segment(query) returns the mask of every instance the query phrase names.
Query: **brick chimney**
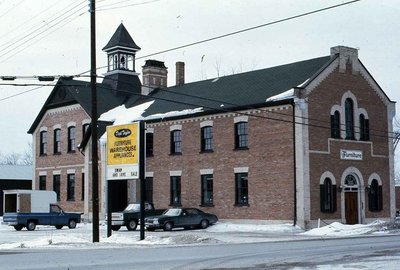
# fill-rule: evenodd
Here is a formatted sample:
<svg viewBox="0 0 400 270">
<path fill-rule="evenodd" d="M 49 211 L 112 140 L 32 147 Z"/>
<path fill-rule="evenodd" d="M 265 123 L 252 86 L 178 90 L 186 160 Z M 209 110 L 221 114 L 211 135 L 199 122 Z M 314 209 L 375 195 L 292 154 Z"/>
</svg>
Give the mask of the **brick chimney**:
<svg viewBox="0 0 400 270">
<path fill-rule="evenodd" d="M 145 64 L 142 68 L 142 93 L 143 95 L 147 95 L 155 89 L 160 88 L 166 88 L 167 86 L 167 75 L 168 71 L 163 62 L 155 60 L 146 60 Z"/>
<path fill-rule="evenodd" d="M 351 68 L 351 71 L 349 70 L 352 74 L 358 74 L 360 67 L 358 59 L 358 50 L 355 48 L 348 47 L 344 46 L 335 46 L 330 49 L 331 54 L 331 58 L 334 57 L 338 56 L 339 58 L 339 72 L 344 73 L 345 73 L 347 68 Z"/>
<path fill-rule="evenodd" d="M 184 85 L 185 81 L 185 63 L 183 62 L 176 62 L 176 84 L 177 86 Z"/>
</svg>

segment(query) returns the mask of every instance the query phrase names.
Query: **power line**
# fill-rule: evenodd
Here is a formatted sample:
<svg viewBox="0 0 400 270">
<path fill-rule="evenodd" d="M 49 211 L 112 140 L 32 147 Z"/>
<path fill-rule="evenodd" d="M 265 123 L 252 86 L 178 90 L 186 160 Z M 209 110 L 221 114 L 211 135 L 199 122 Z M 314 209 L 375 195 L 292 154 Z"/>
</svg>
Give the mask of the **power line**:
<svg viewBox="0 0 400 270">
<path fill-rule="evenodd" d="M 216 40 L 242 33 L 260 28 L 268 26 L 299 18 L 303 17 L 328 10 L 332 9 L 358 2 L 362 0 L 354 0 L 343 3 L 323 8 L 308 12 L 293 16 L 278 20 L 251 27 L 236 31 L 221 35 L 206 39 L 194 42 L 179 46 L 153 53 L 140 57 L 136 58 L 136 60 L 146 58 L 157 55 L 189 47 Z M 90 71 L 86 71 L 78 74 L 79 75 L 84 74 Z M 96 68 L 99 69 L 104 68 L 108 66 L 103 66 Z"/>
<path fill-rule="evenodd" d="M 0 63 L 4 62 L 13 56 L 22 51 L 33 44 L 41 40 L 45 37 L 67 24 L 76 18 L 86 13 L 86 12 L 81 13 L 75 17 L 71 19 L 70 18 L 75 15 L 81 10 L 87 6 L 83 6 L 78 9 L 74 11 L 73 10 L 81 5 L 83 3 L 76 5 L 67 11 L 63 11 L 63 13 L 61 16 L 57 16 L 56 18 L 49 21 L 48 24 L 56 22 L 43 30 L 42 29 L 46 26 L 41 26 L 35 30 L 26 35 L 21 37 L 17 40 L 11 44 L 0 50 L 0 52 L 6 51 L 2 54 L 0 54 L 0 58 L 4 56 L 11 53 L 20 47 L 24 46 L 22 49 L 2 60 Z M 69 20 L 60 27 L 49 33 L 39 39 L 34 41 L 34 39 L 58 25 L 67 20 Z M 20 45 L 14 46 L 16 44 L 20 42 Z M 74 12 L 71 14 L 67 14 L 71 11 Z M 25 40 L 29 39 L 28 44 Z M 6 50 L 11 47 L 12 49 Z M 41 31 L 38 33 L 36 32 Z"/>
<path fill-rule="evenodd" d="M 124 0 L 126 1 L 121 1 L 116 3 L 104 5 L 105 6 L 101 6 L 97 8 L 96 7 L 96 11 L 103 11 L 117 9 L 123 8 L 131 6 L 135 6 L 148 4 L 160 1 L 162 0 L 152 0 L 144 2 L 131 4 L 123 5 L 115 7 L 111 7 L 113 6 L 124 2 L 128 2 L 132 0 Z"/>
</svg>

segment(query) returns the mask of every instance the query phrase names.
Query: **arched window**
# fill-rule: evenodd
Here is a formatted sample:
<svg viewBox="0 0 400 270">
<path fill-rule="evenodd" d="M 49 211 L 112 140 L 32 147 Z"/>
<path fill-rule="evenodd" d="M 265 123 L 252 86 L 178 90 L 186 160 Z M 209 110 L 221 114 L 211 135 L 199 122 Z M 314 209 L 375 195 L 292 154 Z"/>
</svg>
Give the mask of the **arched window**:
<svg viewBox="0 0 400 270">
<path fill-rule="evenodd" d="M 376 179 L 373 179 L 369 187 L 368 195 L 369 205 L 369 211 L 373 211 L 371 212 L 377 211 L 381 211 L 382 209 L 382 185 L 381 187 Z"/>
<path fill-rule="evenodd" d="M 346 139 L 354 139 L 354 112 L 353 114 L 354 109 L 354 105 L 352 99 L 348 98 L 345 101 L 345 119 L 346 135 Z"/>
<path fill-rule="evenodd" d="M 369 139 L 369 120 L 365 118 L 364 114 L 360 114 L 359 118 L 360 136 L 360 140 L 364 141 L 368 141 Z"/>
<path fill-rule="evenodd" d="M 333 115 L 331 115 L 331 137 L 334 138 L 340 138 L 340 115 L 339 111 L 335 111 Z"/>
<path fill-rule="evenodd" d="M 328 213 L 332 213 L 336 211 L 337 210 L 336 203 L 336 185 L 332 185 L 332 182 L 330 178 L 325 178 L 323 184 L 320 185 L 320 202 L 321 212 Z"/>
</svg>

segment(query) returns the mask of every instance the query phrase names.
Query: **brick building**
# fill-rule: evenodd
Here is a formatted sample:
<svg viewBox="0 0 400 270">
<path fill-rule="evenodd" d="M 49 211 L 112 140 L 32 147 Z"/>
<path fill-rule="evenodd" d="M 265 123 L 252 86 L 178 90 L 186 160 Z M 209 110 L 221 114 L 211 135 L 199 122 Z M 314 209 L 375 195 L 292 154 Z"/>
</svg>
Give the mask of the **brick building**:
<svg viewBox="0 0 400 270">
<path fill-rule="evenodd" d="M 132 40 L 125 28 L 121 24 L 105 49 L 108 59 L 108 72 L 99 87 L 101 120 L 112 122 L 127 112 L 146 108 L 140 116 L 146 123 L 146 197 L 161 209 L 173 206 L 197 207 L 216 214 L 223 219 L 259 219 L 275 221 L 291 221 L 305 228 L 315 226 L 318 219 L 354 224 L 367 222 L 376 219 L 392 219 L 395 214 L 395 195 L 393 165 L 393 146 L 390 137 L 395 109 L 394 103 L 386 95 L 358 58 L 358 50 L 342 46 L 331 48 L 330 55 L 275 67 L 191 83 L 184 83 L 184 63 L 177 62 L 176 86 L 167 87 L 167 69 L 162 62 L 149 59 L 143 67 L 142 86 L 134 69 L 135 52 L 140 49 Z M 35 187 L 39 188 L 42 175 L 56 180 L 60 174 L 60 200 L 68 207 L 86 207 L 85 213 L 89 211 L 89 177 L 80 178 L 83 171 L 88 176 L 90 147 L 84 147 L 85 155 L 69 151 L 70 127 L 83 126 L 75 131 L 75 143 L 81 138 L 84 127 L 90 117 L 87 83 L 62 79 L 54 89 L 30 131 L 34 137 L 36 153 Z M 112 189 L 114 208 L 120 208 L 128 202 L 138 200 L 138 185 L 136 180 L 113 181 Z M 105 210 L 106 183 L 103 157 L 101 163 L 101 207 Z M 61 128 L 61 154 L 51 150 Z M 70 174 L 74 174 L 75 202 L 68 199 L 71 191 Z M 104 140 L 101 144 L 101 157 L 105 156 Z M 84 203 L 75 199 L 84 193 Z M 40 135 L 47 130 L 46 140 Z M 41 153 L 45 144 L 48 153 Z M 138 120 L 132 113 L 131 121 Z M 55 189 L 51 183 L 46 188 Z"/>
</svg>

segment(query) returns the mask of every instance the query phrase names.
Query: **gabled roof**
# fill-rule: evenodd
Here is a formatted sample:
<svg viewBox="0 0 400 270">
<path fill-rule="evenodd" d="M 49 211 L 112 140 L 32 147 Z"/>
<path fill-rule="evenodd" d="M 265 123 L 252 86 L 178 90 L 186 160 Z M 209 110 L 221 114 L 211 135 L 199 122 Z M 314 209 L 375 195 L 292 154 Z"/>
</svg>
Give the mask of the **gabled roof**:
<svg viewBox="0 0 400 270">
<path fill-rule="evenodd" d="M 141 48 L 135 44 L 135 43 L 130 35 L 122 23 L 121 23 L 107 44 L 103 49 L 103 51 L 107 51 L 112 48 L 119 47 L 129 48 L 135 51 L 140 50 Z"/>
<path fill-rule="evenodd" d="M 60 78 L 56 85 L 53 89 L 45 103 L 28 131 L 29 134 L 32 134 L 44 116 L 47 110 L 54 108 L 76 104 L 80 104 L 88 115 L 91 116 L 92 103 L 91 100 L 91 88 L 89 82 L 83 81 Z M 122 104 L 127 99 L 126 95 L 116 95 L 115 90 L 110 85 L 98 83 L 96 87 L 97 89 L 97 108 L 98 116 L 111 109 Z"/>
<path fill-rule="evenodd" d="M 33 171 L 31 165 L 0 165 L 0 181 L 3 180 L 32 180 Z"/>
<path fill-rule="evenodd" d="M 190 83 L 179 86 L 175 86 L 164 89 L 158 89 L 152 92 L 149 96 L 149 100 L 154 99 L 155 101 L 143 114 L 144 117 L 156 114 L 161 114 L 173 111 L 178 111 L 203 107 L 203 112 L 240 107 L 250 107 L 255 105 L 266 104 L 266 99 L 277 95 L 301 85 L 311 78 L 332 61 L 330 56 L 317 58 L 293 63 L 260 70 L 253 71 L 202 81 Z"/>
</svg>

